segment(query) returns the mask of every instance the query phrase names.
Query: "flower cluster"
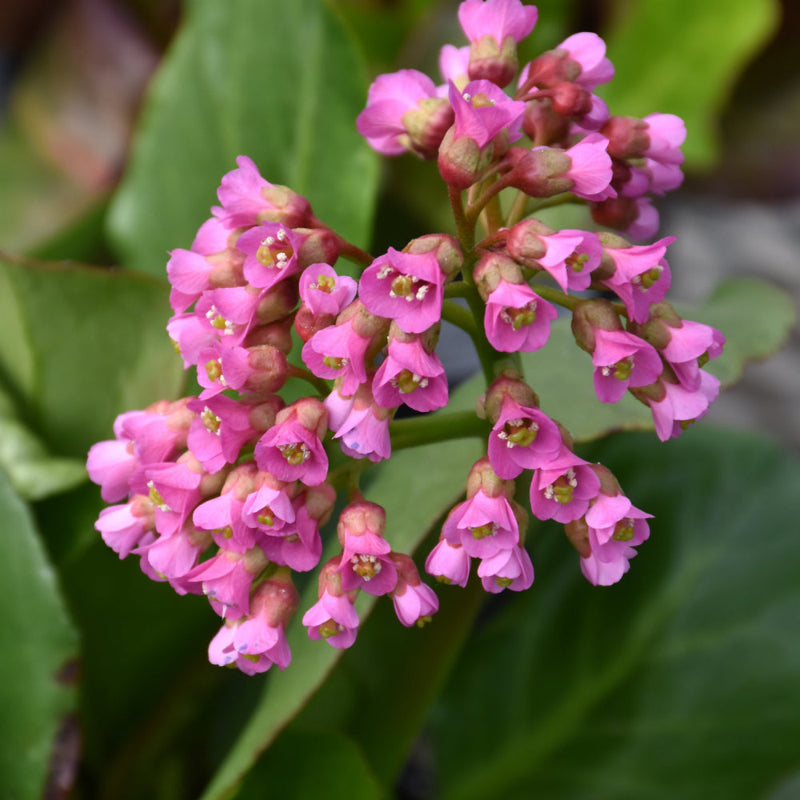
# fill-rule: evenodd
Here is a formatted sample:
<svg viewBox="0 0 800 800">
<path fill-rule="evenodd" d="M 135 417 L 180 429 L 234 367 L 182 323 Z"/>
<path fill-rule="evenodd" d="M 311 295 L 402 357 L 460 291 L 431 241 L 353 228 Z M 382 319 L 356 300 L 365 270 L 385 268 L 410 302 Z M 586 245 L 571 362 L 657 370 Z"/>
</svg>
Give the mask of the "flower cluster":
<svg viewBox="0 0 800 800">
<path fill-rule="evenodd" d="M 302 613 L 309 636 L 341 649 L 354 643 L 360 619 L 354 604 L 360 593 L 390 597 L 402 625 L 424 624 L 439 606 L 409 555 L 394 550 L 385 510 L 361 495 L 357 479 L 363 468 L 392 456 L 392 419 L 402 405 L 421 415 L 448 406 L 448 379 L 436 351 L 442 319 L 463 327 L 474 339 L 488 387 L 476 406 L 487 432 L 486 455 L 473 465 L 466 480 L 466 499 L 452 509 L 424 568 L 441 582 L 466 585 L 474 558 L 482 585 L 489 592 L 527 589 L 535 576 L 525 540 L 531 516 L 562 523 L 588 581 L 605 586 L 619 580 L 649 532 L 646 513 L 634 507 L 608 469 L 579 458 L 566 428 L 545 413 L 522 371 L 518 354 L 545 347 L 559 306 L 571 313 L 575 342 L 591 356 L 597 399 L 612 404 L 628 392 L 650 407 L 659 439 L 674 437 L 708 410 L 720 385 L 702 366 L 721 352 L 724 338 L 711 327 L 682 319 L 664 299 L 669 286 L 668 237 L 651 244 L 633 244 L 654 234 L 659 220 L 649 198 L 681 184 L 683 125 L 677 117 L 656 113 L 642 120 L 612 116 L 593 90 L 614 75 L 602 41 L 592 33 L 577 34 L 518 70 L 517 45 L 536 25 L 537 10 L 516 0 L 464 0 L 458 16 L 470 45 L 441 49 L 442 86 L 412 69 L 377 77 L 356 126 L 374 149 L 389 156 L 409 151 L 436 162 L 450 196 L 458 236 L 429 233 L 373 259 L 316 218 L 306 198 L 264 179 L 251 159 L 241 155 L 218 189 L 219 202 L 188 250 L 174 249 L 167 265 L 174 314 L 166 329 L 201 388 L 196 396 L 119 415 L 112 439 L 91 448 L 87 468 L 107 504 L 95 526 L 118 556 L 138 555 L 144 573 L 181 593 L 205 594 L 223 624 L 208 648 L 211 663 L 236 666 L 251 675 L 291 661 L 284 630 L 300 604 L 292 576 L 318 567 L 323 549 L 322 533 L 343 491 L 349 500 L 336 519 L 339 552 L 320 568 L 318 601 Z M 538 208 L 576 201 L 589 207 L 594 230 L 551 229 L 534 216 Z M 528 507 L 515 500 L 522 475 L 530 477 Z M 340 255 L 361 268 L 358 280 L 336 267 Z"/>
</svg>

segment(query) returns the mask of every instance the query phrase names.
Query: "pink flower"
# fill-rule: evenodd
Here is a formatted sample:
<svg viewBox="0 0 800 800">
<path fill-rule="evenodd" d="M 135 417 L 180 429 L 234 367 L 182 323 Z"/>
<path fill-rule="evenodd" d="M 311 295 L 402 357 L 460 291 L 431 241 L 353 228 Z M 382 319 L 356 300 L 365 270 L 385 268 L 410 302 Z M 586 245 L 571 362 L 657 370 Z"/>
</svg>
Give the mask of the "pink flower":
<svg viewBox="0 0 800 800">
<path fill-rule="evenodd" d="M 696 390 L 700 388 L 702 377 L 699 360 L 712 360 L 721 354 L 726 339 L 720 332 L 711 326 L 689 320 L 683 320 L 680 327 L 667 327 L 671 339 L 661 350 L 662 355 L 671 366 L 682 386 L 689 390 Z"/>
<path fill-rule="evenodd" d="M 422 627 L 439 608 L 438 599 L 434 591 L 429 587 L 421 582 L 418 572 L 413 561 L 409 556 L 399 553 L 392 553 L 391 557 L 395 564 L 398 572 L 398 582 L 390 594 L 396 614 L 401 624 L 407 627 L 414 625 Z"/>
<path fill-rule="evenodd" d="M 547 466 L 536 471 L 531 482 L 530 493 L 531 510 L 536 517 L 541 520 L 553 519 L 563 523 L 577 519 L 585 514 L 591 500 L 597 496 L 600 486 L 600 481 L 588 463 L 563 447 L 561 456 Z"/>
<path fill-rule="evenodd" d="M 255 458 L 259 469 L 270 473 L 280 480 L 289 482 L 298 480 L 308 486 L 320 484 L 327 477 L 328 459 L 321 441 L 327 429 L 327 411 L 320 401 L 310 397 L 301 399 L 281 410 L 276 416 L 275 425 L 262 436 L 255 448 Z"/>
<path fill-rule="evenodd" d="M 292 583 L 289 570 L 282 570 L 258 586 L 253 593 L 250 611 L 246 619 L 240 620 L 235 629 L 232 643 L 236 651 L 252 662 L 258 657 L 258 662 L 265 660 L 269 662 L 266 668 L 274 664 L 283 671 L 291 662 L 291 655 L 285 635 L 285 626 L 296 610 L 299 603 L 299 596 Z M 258 672 L 266 671 L 259 668 Z"/>
<path fill-rule="evenodd" d="M 341 391 L 347 395 L 352 395 L 357 389 L 359 385 L 367 381 L 367 376 L 365 358 L 371 339 L 358 334 L 354 328 L 357 321 L 354 316 L 338 324 L 326 327 L 315 333 L 302 349 L 302 357 L 311 372 L 318 377 L 332 380 L 341 379 Z"/>
<path fill-rule="evenodd" d="M 519 531 L 518 524 L 509 501 L 504 495 L 490 496 L 480 489 L 470 498 L 456 506 L 450 513 L 444 524 L 442 535 L 452 546 L 460 545 L 468 556 L 482 558 L 490 558 L 502 550 L 507 550 L 519 543 Z"/>
<path fill-rule="evenodd" d="M 159 575 L 171 581 L 184 577 L 196 566 L 201 555 L 211 543 L 211 538 L 207 532 L 197 530 L 188 520 L 181 528 L 168 536 L 161 536 L 156 540 L 141 548 L 142 560 L 147 562 L 152 569 Z M 179 593 L 183 593 L 183 589 L 177 583 L 173 585 Z"/>
<path fill-rule="evenodd" d="M 588 580 L 595 585 L 610 585 L 617 582 L 629 568 L 629 560 L 637 554 L 634 548 L 649 537 L 649 527 L 646 520 L 650 515 L 635 508 L 623 494 L 609 495 L 601 493 L 586 514 L 585 519 L 588 553 L 581 552 L 581 571 Z"/>
<path fill-rule="evenodd" d="M 514 591 L 524 591 L 532 585 L 534 578 L 534 571 L 530 556 L 522 545 L 516 545 L 511 548 L 500 551 L 493 556 L 482 560 L 477 571 L 485 590 L 492 593 L 498 593 L 508 588 Z"/>
<path fill-rule="evenodd" d="M 297 255 L 303 243 L 303 237 L 282 224 L 271 222 L 266 222 L 243 233 L 237 241 L 237 248 L 245 254 L 244 269 L 244 276 L 251 285 L 258 288 L 269 289 L 282 280 L 299 272 L 301 268 Z"/>
<path fill-rule="evenodd" d="M 523 102 L 511 100 L 499 87 L 487 80 L 475 80 L 466 85 L 462 91 L 458 90 L 454 84 L 450 83 L 449 98 L 455 113 L 454 141 L 464 138 L 472 139 L 480 150 L 505 130 L 508 135 L 507 143 L 512 143 L 522 137 L 521 126 L 525 106 Z"/>
<path fill-rule="evenodd" d="M 426 350 L 420 337 L 416 335 L 390 336 L 387 355 L 374 377 L 372 389 L 375 400 L 380 406 L 388 409 L 395 408 L 404 403 L 417 411 L 425 412 L 444 407 L 448 401 L 447 377 L 443 366 L 435 353 Z"/>
<path fill-rule="evenodd" d="M 595 345 L 592 360 L 594 367 L 594 384 L 596 393 L 601 402 L 617 402 L 625 393 L 629 386 L 639 387 L 652 384 L 662 372 L 663 365 L 654 347 L 639 337 L 621 330 L 606 330 L 597 327 L 594 331 Z"/>
<path fill-rule="evenodd" d="M 680 149 L 686 137 L 686 129 L 684 121 L 678 116 L 671 114 L 653 113 L 643 118 L 649 143 L 643 155 L 660 163 L 678 165 L 683 164 L 684 156 Z"/>
<path fill-rule="evenodd" d="M 365 307 L 372 314 L 394 320 L 405 333 L 422 333 L 440 320 L 443 298 L 445 276 L 433 252 L 417 254 L 401 252 L 389 248 L 387 254 L 376 259 L 363 273 L 359 286 L 360 297 Z"/>
<path fill-rule="evenodd" d="M 650 306 L 663 300 L 671 281 L 669 267 L 664 257 L 667 246 L 674 241 L 675 237 L 666 237 L 650 245 L 633 245 L 626 247 L 613 247 L 604 245 L 604 253 L 613 263 L 615 270 L 611 276 L 600 280 L 602 284 L 616 293 L 625 305 L 629 318 L 638 323 L 643 323 L 648 319 Z"/>
<path fill-rule="evenodd" d="M 136 494 L 128 503 L 108 507 L 101 510 L 99 517 L 94 526 L 101 534 L 104 541 L 121 559 L 126 557 L 136 548 L 145 546 L 154 540 L 154 507 L 147 497 Z"/>
<path fill-rule="evenodd" d="M 242 155 L 236 158 L 237 168 L 229 172 L 223 177 L 217 193 L 222 207 L 213 208 L 213 213 L 228 228 L 248 227 L 256 225 L 268 220 L 284 223 L 287 227 L 301 227 L 307 224 L 311 215 L 311 207 L 306 199 L 283 186 L 276 186 L 263 179 L 254 163 L 249 157 Z"/>
<path fill-rule="evenodd" d="M 308 635 L 313 641 L 323 638 L 332 646 L 338 649 L 349 648 L 355 640 L 359 624 L 359 617 L 353 605 L 357 592 L 345 592 L 342 587 L 342 577 L 338 570 L 338 557 L 328 562 L 321 570 L 319 581 L 319 600 L 304 615 L 301 623 L 308 628 Z"/>
<path fill-rule="evenodd" d="M 556 281 L 565 293 L 570 289 L 580 291 L 588 288 L 591 282 L 591 274 L 600 264 L 602 256 L 602 247 L 596 234 L 579 230 L 567 229 L 560 231 L 552 231 L 536 221 L 529 219 L 519 223 L 510 230 L 507 241 L 509 255 L 517 261 L 534 268 L 546 270 Z"/>
<path fill-rule="evenodd" d="M 319 531 L 320 521 L 326 519 L 335 501 L 335 492 L 328 484 L 324 483 L 317 487 L 307 487 L 304 492 L 293 499 L 294 522 L 274 531 L 265 531 L 268 535 L 263 537 L 260 545 L 268 558 L 275 563 L 286 565 L 293 570 L 300 572 L 308 571 L 318 565 L 322 549 L 322 543 Z M 320 510 L 320 497 L 324 500 L 324 511 Z"/>
<path fill-rule="evenodd" d="M 447 584 L 453 583 L 465 587 L 468 579 L 470 567 L 470 557 L 464 550 L 460 543 L 452 543 L 443 536 L 429 554 L 425 563 L 425 568 L 427 572 L 441 582 Z"/>
<path fill-rule="evenodd" d="M 653 416 L 656 432 L 661 442 L 679 436 L 686 427 L 706 414 L 719 393 L 720 380 L 704 370 L 700 370 L 700 381 L 696 390 L 688 390 L 680 384 L 661 379 L 655 386 L 659 386 L 663 394 L 658 400 L 645 395 Z"/>
<path fill-rule="evenodd" d="M 378 76 L 369 89 L 367 106 L 358 116 L 356 123 L 359 133 L 366 138 L 371 147 L 384 155 L 393 156 L 411 150 L 426 158 L 434 157 L 443 136 L 452 121 L 452 111 L 446 101 L 438 96 L 437 89 L 429 77 L 415 70 L 405 69 L 397 72 Z"/>
<path fill-rule="evenodd" d="M 532 352 L 544 346 L 549 338 L 551 321 L 558 315 L 554 306 L 540 297 L 526 284 L 515 284 L 501 279 L 497 287 L 490 294 L 487 301 L 484 322 L 487 337 L 494 348 L 502 352 Z"/>
<path fill-rule="evenodd" d="M 189 403 L 189 408 L 198 414 L 190 428 L 186 444 L 208 473 L 214 473 L 223 468 L 225 464 L 232 464 L 237 460 L 243 446 L 256 440 L 264 431 L 264 427 L 270 427 L 282 402 L 277 396 L 262 403 L 242 402 L 220 394 L 205 400 L 197 399 Z"/>
<path fill-rule="evenodd" d="M 566 155 L 571 159 L 571 166 L 562 176 L 574 182 L 571 190 L 573 194 L 586 199 L 603 199 L 609 196 L 614 196 L 615 192 L 610 187 L 612 175 L 612 166 L 611 159 L 607 152 L 608 143 L 607 139 L 598 133 L 591 133 L 575 145 L 566 150 Z"/>
<path fill-rule="evenodd" d="M 566 51 L 569 60 L 579 65 L 580 69 L 578 76 L 573 80 L 577 83 L 592 92 L 598 85 L 609 82 L 614 76 L 615 70 L 610 60 L 605 56 L 606 48 L 604 41 L 594 33 L 582 32 L 570 36 L 559 45 L 557 50 Z"/>
<path fill-rule="evenodd" d="M 348 305 L 353 301 L 357 292 L 357 284 L 354 279 L 346 275 L 338 275 L 332 266 L 326 263 L 319 263 L 308 266 L 300 276 L 299 287 L 300 296 L 303 302 L 315 316 L 324 314 L 336 316 Z"/>
<path fill-rule="evenodd" d="M 101 487 L 101 497 L 106 503 L 111 503 L 121 500 L 129 494 L 129 480 L 140 463 L 134 453 L 133 441 L 129 439 L 104 441 L 94 444 L 89 451 L 86 466 L 90 479 Z"/>
<path fill-rule="evenodd" d="M 396 567 L 389 555 L 392 546 L 382 536 L 385 525 L 385 511 L 378 505 L 363 501 L 350 504 L 341 512 L 337 528 L 337 534 L 343 550 L 338 569 L 342 577 L 341 586 L 344 591 L 359 589 L 376 596 L 387 594 L 395 588 L 398 579 Z"/>
<path fill-rule="evenodd" d="M 235 617 L 248 614 L 250 609 L 250 591 L 254 578 L 269 563 L 259 548 L 255 547 L 243 554 L 221 550 L 216 555 L 200 564 L 184 576 L 183 583 L 191 591 L 197 591 L 198 586 L 223 617 Z"/>
<path fill-rule="evenodd" d="M 492 467 L 499 477 L 506 479 L 516 478 L 524 469 L 533 469 L 548 465 L 561 453 L 561 435 L 557 425 L 538 408 L 524 407 L 507 394 L 502 399 L 501 412 L 492 429 L 488 444 L 488 454 Z"/>
<path fill-rule="evenodd" d="M 369 384 L 362 384 L 352 399 L 352 404 L 346 401 L 341 403 L 342 398 L 336 388 L 326 400 L 326 406 L 335 408 L 337 416 L 342 416 L 337 425 L 331 422 L 331 428 L 334 432 L 334 438 L 341 440 L 342 452 L 355 459 L 368 458 L 374 462 L 389 458 L 391 454 L 391 442 L 388 427 L 393 412 L 378 405 L 375 401 Z M 346 415 L 338 413 L 346 411 Z"/>
<path fill-rule="evenodd" d="M 535 6 L 525 6 L 518 0 L 465 0 L 459 5 L 458 18 L 463 31 L 470 42 L 476 42 L 484 36 L 492 36 L 498 45 L 502 45 L 506 37 L 511 36 L 517 44 L 532 31 L 537 21 L 538 12 Z"/>
<path fill-rule="evenodd" d="M 470 56 L 470 46 L 458 48 L 450 44 L 446 44 L 441 49 L 439 59 L 439 68 L 446 85 L 442 87 L 446 92 L 450 83 L 455 84 L 457 88 L 463 89 L 469 81 L 468 75 Z"/>
</svg>

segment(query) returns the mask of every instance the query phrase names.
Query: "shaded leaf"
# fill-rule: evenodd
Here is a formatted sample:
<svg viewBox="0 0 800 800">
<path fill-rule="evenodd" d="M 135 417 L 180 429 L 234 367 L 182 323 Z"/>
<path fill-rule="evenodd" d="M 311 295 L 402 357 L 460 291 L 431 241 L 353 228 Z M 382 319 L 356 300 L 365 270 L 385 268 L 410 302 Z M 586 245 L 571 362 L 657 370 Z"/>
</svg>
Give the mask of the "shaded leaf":
<svg viewBox="0 0 800 800">
<path fill-rule="evenodd" d="M 37 800 L 42 797 L 58 731 L 76 704 L 76 692 L 69 675 L 75 671 L 69 667 L 78 654 L 77 637 L 60 596 L 55 575 L 47 560 L 28 509 L 11 487 L 4 473 L 0 470 L 0 517 L 3 521 L 0 536 L 0 579 L 13 604 L 0 630 L 0 697 L 0 735 L 7 745 L 0 750 L 0 796 L 22 800 Z"/>
<path fill-rule="evenodd" d="M 742 800 L 765 795 L 799 768 L 800 721 L 795 711 L 800 700 L 800 561 L 796 532 L 800 463 L 768 443 L 733 432 L 696 429 L 670 444 L 655 448 L 642 436 L 619 437 L 597 446 L 587 455 L 610 465 L 635 504 L 655 514 L 650 536 L 620 584 L 609 588 L 592 588 L 580 575 L 577 558 L 557 526 L 543 526 L 532 543 L 537 581 L 529 592 L 506 598 L 502 611 L 475 636 L 446 693 L 443 705 L 430 717 L 444 797 L 537 796 L 552 798 L 704 798 L 710 795 Z"/>
<path fill-rule="evenodd" d="M 0 346 L 0 374 L 10 395 L 15 400 L 19 417 L 33 429 L 55 453 L 84 457 L 90 443 L 112 437 L 111 425 L 115 416 L 123 411 L 143 407 L 161 398 L 175 398 L 183 382 L 183 370 L 164 328 L 170 313 L 166 283 L 132 272 L 94 268 L 83 265 L 42 262 L 7 258 L 0 260 L 0 307 L 7 324 Z"/>
<path fill-rule="evenodd" d="M 324 793 L 326 800 L 378 800 L 384 796 L 363 755 L 353 741 L 340 732 L 304 730 L 288 732 L 275 743 L 250 772 L 236 796 L 240 800 L 261 800 L 264 796 L 264 787 L 268 785 L 270 794 L 285 800 L 304 800 Z M 313 763 L 313 769 L 308 768 L 309 758 Z"/>
<path fill-rule="evenodd" d="M 350 40 L 321 0 L 299 0 L 290 4 L 273 0 L 196 0 L 187 4 L 187 17 L 152 88 L 128 173 L 114 201 L 108 222 L 124 263 L 162 276 L 168 249 L 188 247 L 201 223 L 208 217 L 222 175 L 235 167 L 235 157 L 244 153 L 253 158 L 268 181 L 286 185 L 309 198 L 318 216 L 342 235 L 362 245 L 368 238 L 377 173 L 375 157 L 355 130 L 355 117 L 365 103 L 367 84 L 363 67 Z"/>
</svg>

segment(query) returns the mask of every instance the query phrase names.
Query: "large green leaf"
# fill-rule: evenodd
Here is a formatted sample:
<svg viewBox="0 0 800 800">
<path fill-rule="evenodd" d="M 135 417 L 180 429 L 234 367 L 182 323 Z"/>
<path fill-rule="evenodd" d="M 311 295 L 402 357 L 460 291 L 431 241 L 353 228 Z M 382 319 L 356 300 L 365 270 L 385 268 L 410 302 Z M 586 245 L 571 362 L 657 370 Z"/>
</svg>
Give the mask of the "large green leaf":
<svg viewBox="0 0 800 800">
<path fill-rule="evenodd" d="M 126 264 L 163 275 L 167 250 L 188 246 L 216 199 L 214 192 L 223 174 L 235 167 L 235 157 L 245 153 L 254 159 L 267 181 L 286 185 L 309 198 L 318 216 L 344 236 L 363 245 L 368 238 L 377 173 L 375 156 L 355 130 L 355 117 L 365 104 L 367 83 L 362 64 L 349 38 L 322 0 L 299 0 L 289 3 L 273 0 L 195 0 L 187 4 L 187 18 L 152 88 L 127 175 L 110 211 L 110 231 Z"/>
<path fill-rule="evenodd" d="M 160 398 L 174 398 L 183 383 L 183 370 L 164 328 L 170 314 L 166 284 L 141 274 L 85 266 L 5 258 L 0 260 L 0 305 L 6 324 L 0 347 L 0 375 L 10 396 L 16 401 L 17 413 L 57 453 L 83 457 L 91 442 L 112 437 L 111 425 L 118 412 L 146 406 Z"/>
<path fill-rule="evenodd" d="M 11 601 L 11 606 L 0 629 L 0 736 L 5 745 L 0 749 L 0 796 L 17 800 L 37 800 L 42 797 L 48 773 L 70 773 L 69 753 L 74 751 L 76 731 L 67 716 L 75 708 L 76 698 L 74 683 L 77 638 L 57 588 L 56 577 L 47 560 L 28 509 L 11 487 L 4 473 L 0 471 L 0 580 Z M 56 748 L 56 736 L 61 733 L 63 745 L 60 751 Z M 67 756 L 67 761 L 59 762 L 59 753 Z"/>
<path fill-rule="evenodd" d="M 775 28 L 779 15 L 779 4 L 773 0 L 706 0 L 700 4 L 692 0 L 639 0 L 635 3 L 619 3 L 623 12 L 619 24 L 613 27 L 607 38 L 608 54 L 616 68 L 616 77 L 601 90 L 612 114 L 642 116 L 655 112 L 678 114 L 685 120 L 689 134 L 683 149 L 688 163 L 699 165 L 709 164 L 716 155 L 716 120 L 733 87 L 734 82 L 756 51 L 763 46 Z"/>
<path fill-rule="evenodd" d="M 557 525 L 544 526 L 531 543 L 537 577 L 530 591 L 505 598 L 506 605 L 474 636 L 445 693 L 443 704 L 432 714 L 433 755 L 446 798 L 518 797 L 577 798 L 599 800 L 726 797 L 735 800 L 762 797 L 800 769 L 800 552 L 798 537 L 800 462 L 757 438 L 726 431 L 696 429 L 660 448 L 641 435 L 628 435 L 596 445 L 588 455 L 611 466 L 635 504 L 655 514 L 650 536 L 620 584 L 610 588 L 591 587 L 580 575 L 577 558 Z"/>
<path fill-rule="evenodd" d="M 262 800 L 265 796 L 265 787 L 269 786 L 269 795 L 286 800 L 305 800 L 319 796 L 323 785 L 325 800 L 381 800 L 384 796 L 376 779 L 363 755 L 355 744 L 339 732 L 306 730 L 282 736 L 250 772 L 236 796 L 238 800 Z M 308 769 L 308 759 L 313 760 L 313 769 Z"/>
</svg>

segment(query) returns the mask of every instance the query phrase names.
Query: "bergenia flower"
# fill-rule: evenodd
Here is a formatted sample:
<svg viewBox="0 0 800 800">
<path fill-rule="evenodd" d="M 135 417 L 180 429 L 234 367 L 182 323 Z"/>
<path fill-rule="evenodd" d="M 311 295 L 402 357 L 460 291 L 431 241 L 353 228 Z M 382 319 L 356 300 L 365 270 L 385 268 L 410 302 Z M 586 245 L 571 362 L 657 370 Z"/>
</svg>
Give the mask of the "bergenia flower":
<svg viewBox="0 0 800 800">
<path fill-rule="evenodd" d="M 532 585 L 534 578 L 534 570 L 530 557 L 525 548 L 518 544 L 506 550 L 502 550 L 493 556 L 482 560 L 478 567 L 477 573 L 485 590 L 492 593 L 498 593 L 507 588 L 513 591 L 524 591 Z"/>
<path fill-rule="evenodd" d="M 378 258 L 364 271 L 359 284 L 360 299 L 370 313 L 393 320 L 405 333 L 421 333 L 440 321 L 445 277 L 435 255 L 431 252 L 416 254 L 401 252 L 389 247 L 387 254 Z"/>
<path fill-rule="evenodd" d="M 390 336 L 387 355 L 374 377 L 372 388 L 376 403 L 385 408 L 395 408 L 404 403 L 417 411 L 424 412 L 431 411 L 446 406 L 448 401 L 447 378 L 444 367 L 435 353 L 426 350 L 420 337 L 416 335 L 396 335 Z"/>
<path fill-rule="evenodd" d="M 625 394 L 629 386 L 640 387 L 652 384 L 662 372 L 663 366 L 660 358 L 654 347 L 633 334 L 620 330 L 606 330 L 598 328 L 594 330 L 595 346 L 591 361 L 595 367 L 593 378 L 596 393 L 601 402 L 611 403 L 616 402 Z"/>
<path fill-rule="evenodd" d="M 502 45 L 507 36 L 512 37 L 517 44 L 532 31 L 537 21 L 538 12 L 535 6 L 525 6 L 518 0 L 465 0 L 459 5 L 458 14 L 459 22 L 469 42 L 476 42 L 484 36 L 492 36 L 498 45 Z"/>
<path fill-rule="evenodd" d="M 327 430 L 327 411 L 321 401 L 308 397 L 297 401 L 278 412 L 274 426 L 263 435 L 255 446 L 255 459 L 259 468 L 280 480 L 289 482 L 297 480 L 309 486 L 318 485 L 326 478 L 329 460 L 320 440 Z"/>
<path fill-rule="evenodd" d="M 557 310 L 552 304 L 540 297 L 526 284 L 517 284 L 502 280 L 489 295 L 486 305 L 484 324 L 487 337 L 494 348 L 502 352 L 532 352 L 544 346 L 549 338 L 551 323 L 557 316 Z"/>
<path fill-rule="evenodd" d="M 429 77 L 415 70 L 405 69 L 394 73 L 379 75 L 369 88 L 367 106 L 359 115 L 356 121 L 357 129 L 374 150 L 388 156 L 396 156 L 410 149 L 425 158 L 433 158 L 445 132 L 452 122 L 453 112 L 446 100 L 438 95 L 437 88 Z"/>
<path fill-rule="evenodd" d="M 488 457 L 495 472 L 503 479 L 514 479 L 525 469 L 534 469 L 548 465 L 559 456 L 562 444 L 560 431 L 555 423 L 538 408 L 524 407 L 507 393 L 502 400 L 501 411 L 492 429 L 488 443 Z"/>
<path fill-rule="evenodd" d="M 583 516 L 589 506 L 591 500 L 597 496 L 600 486 L 599 479 L 588 463 L 564 447 L 560 456 L 551 463 L 535 472 L 530 486 L 530 500 L 532 513 L 540 520 L 554 519 L 555 521 L 565 523 Z"/>
</svg>

